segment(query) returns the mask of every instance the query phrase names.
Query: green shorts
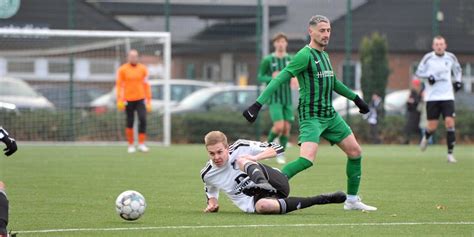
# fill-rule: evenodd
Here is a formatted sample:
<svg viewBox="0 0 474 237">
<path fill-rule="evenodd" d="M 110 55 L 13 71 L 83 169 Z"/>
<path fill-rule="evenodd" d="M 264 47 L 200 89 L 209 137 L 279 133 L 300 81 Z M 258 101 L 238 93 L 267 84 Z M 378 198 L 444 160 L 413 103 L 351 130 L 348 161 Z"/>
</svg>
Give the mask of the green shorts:
<svg viewBox="0 0 474 237">
<path fill-rule="evenodd" d="M 336 144 L 340 142 L 352 133 L 352 130 L 339 114 L 335 113 L 337 114 L 332 118 L 316 118 L 300 121 L 299 130 L 300 133 L 299 138 L 299 144 L 306 142 L 311 142 L 320 143 L 320 137 L 324 138 L 332 144 Z"/>
<path fill-rule="evenodd" d="M 293 122 L 294 121 L 294 117 L 293 108 L 291 104 L 290 105 L 274 104 L 269 104 L 269 111 L 272 122 L 281 121 L 281 120 Z"/>
</svg>

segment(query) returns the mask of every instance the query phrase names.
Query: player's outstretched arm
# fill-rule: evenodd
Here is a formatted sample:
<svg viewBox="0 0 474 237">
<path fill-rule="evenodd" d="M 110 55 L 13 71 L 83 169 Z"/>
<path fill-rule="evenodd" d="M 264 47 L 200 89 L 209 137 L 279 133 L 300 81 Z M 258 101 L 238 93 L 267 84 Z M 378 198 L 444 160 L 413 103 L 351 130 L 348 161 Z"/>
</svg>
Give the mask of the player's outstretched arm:
<svg viewBox="0 0 474 237">
<path fill-rule="evenodd" d="M 204 210 L 205 213 L 216 212 L 218 212 L 219 208 L 218 201 L 216 198 L 212 197 L 208 199 L 208 204 L 206 208 Z"/>
<path fill-rule="evenodd" d="M 278 89 L 281 84 L 288 81 L 293 77 L 290 73 L 285 70 L 283 70 L 275 79 L 271 80 L 267 87 L 264 90 L 257 99 L 257 101 L 244 111 L 243 112 L 243 116 L 251 123 L 255 121 L 262 106 L 265 103 L 269 100 L 271 95 Z"/>
<path fill-rule="evenodd" d="M 355 93 L 346 86 L 341 82 L 339 80 L 335 80 L 334 87 L 334 91 L 339 94 L 353 101 L 359 109 L 359 112 L 363 114 L 367 114 L 369 111 L 369 107 L 367 103 L 363 100 Z"/>
<path fill-rule="evenodd" d="M 4 128 L 0 127 L 0 141 L 2 141 L 6 146 L 7 147 L 2 150 L 6 153 L 3 153 L 7 156 L 9 156 L 11 155 L 17 151 L 17 146 L 16 142 L 14 138 L 10 137 L 8 133 Z"/>
</svg>

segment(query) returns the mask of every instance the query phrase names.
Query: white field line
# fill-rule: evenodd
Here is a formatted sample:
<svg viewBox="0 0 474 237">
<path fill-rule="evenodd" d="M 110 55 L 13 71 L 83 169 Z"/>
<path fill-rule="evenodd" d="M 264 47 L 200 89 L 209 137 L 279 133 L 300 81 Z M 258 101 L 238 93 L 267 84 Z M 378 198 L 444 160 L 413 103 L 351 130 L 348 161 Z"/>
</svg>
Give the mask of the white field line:
<svg viewBox="0 0 474 237">
<path fill-rule="evenodd" d="M 470 222 L 397 222 L 389 223 L 391 222 L 383 223 L 340 223 L 326 224 L 322 223 L 306 224 L 267 224 L 245 225 L 212 225 L 190 226 L 161 226 L 139 227 L 108 228 L 81 228 L 59 229 L 28 230 L 20 231 L 12 231 L 17 233 L 26 234 L 30 233 L 33 234 L 43 233 L 66 232 L 93 232 L 116 231 L 128 231 L 151 230 L 178 229 L 199 229 L 216 228 L 220 229 L 233 228 L 261 228 L 284 227 L 329 227 L 352 226 L 404 226 L 427 225 L 474 225 L 474 222 L 468 221 Z"/>
</svg>

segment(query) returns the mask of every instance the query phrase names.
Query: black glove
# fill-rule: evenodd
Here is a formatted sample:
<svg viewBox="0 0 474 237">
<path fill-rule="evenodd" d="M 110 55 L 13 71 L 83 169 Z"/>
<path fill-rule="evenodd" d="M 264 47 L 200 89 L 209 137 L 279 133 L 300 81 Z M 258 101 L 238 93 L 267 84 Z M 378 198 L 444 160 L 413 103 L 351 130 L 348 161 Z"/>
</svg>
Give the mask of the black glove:
<svg viewBox="0 0 474 237">
<path fill-rule="evenodd" d="M 436 80 L 435 80 L 434 76 L 430 75 L 428 78 L 428 83 L 431 85 L 435 84 Z"/>
<path fill-rule="evenodd" d="M 462 89 L 463 85 L 461 82 L 454 82 L 453 85 L 455 92 L 457 92 Z"/>
<path fill-rule="evenodd" d="M 256 102 L 253 104 L 248 108 L 244 111 L 243 110 L 243 115 L 247 120 L 248 121 L 252 123 L 255 121 L 262 106 L 259 102 Z"/>
<path fill-rule="evenodd" d="M 0 139 L 6 146 L 7 147 L 4 149 L 6 157 L 11 155 L 17 151 L 17 147 L 15 139 L 11 138 L 6 130 L 0 127 L 0 135 L 1 139 Z"/>
<path fill-rule="evenodd" d="M 367 114 L 370 111 L 369 108 L 368 104 L 364 101 L 358 96 L 355 96 L 357 97 L 353 100 L 356 105 L 359 109 L 359 112 L 363 114 Z"/>
</svg>

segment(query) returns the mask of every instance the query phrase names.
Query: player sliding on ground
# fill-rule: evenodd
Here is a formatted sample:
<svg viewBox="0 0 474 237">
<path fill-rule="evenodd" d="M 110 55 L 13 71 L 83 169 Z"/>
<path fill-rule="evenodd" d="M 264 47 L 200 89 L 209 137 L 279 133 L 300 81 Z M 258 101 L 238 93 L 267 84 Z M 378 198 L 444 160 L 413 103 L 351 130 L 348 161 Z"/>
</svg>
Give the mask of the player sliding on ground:
<svg viewBox="0 0 474 237">
<path fill-rule="evenodd" d="M 253 141 L 243 140 L 239 140 L 229 146 L 225 134 L 219 131 L 212 131 L 207 134 L 204 139 L 206 148 L 210 159 L 201 172 L 201 176 L 205 186 L 205 190 L 207 198 L 207 206 L 203 212 L 216 212 L 219 210 L 218 199 L 220 190 L 224 191 L 234 204 L 244 212 L 264 214 L 282 214 L 316 205 L 335 203 L 343 203 L 346 199 L 346 195 L 342 192 L 338 192 L 310 197 L 288 197 L 290 190 L 288 179 L 278 170 L 257 162 L 264 159 L 272 158 L 282 154 L 284 150 L 282 146 L 274 143 L 264 143 Z"/>
<path fill-rule="evenodd" d="M 280 85 L 287 82 L 293 77 L 297 77 L 300 88 L 300 94 L 298 110 L 300 123 L 299 128 L 300 157 L 283 167 L 282 171 L 289 179 L 298 173 L 312 166 L 316 155 L 321 136 L 332 144 L 336 144 L 348 155 L 346 173 L 348 178 L 347 185 L 347 200 L 344 206 L 344 210 L 360 210 L 373 211 L 378 209 L 362 203 L 358 195 L 361 173 L 361 148 L 348 125 L 336 111 L 332 105 L 332 95 L 333 91 L 353 101 L 359 108 L 361 113 L 365 114 L 369 112 L 369 107 L 360 97 L 348 88 L 341 82 L 337 80 L 327 53 L 324 51 L 329 42 L 331 31 L 330 20 L 326 17 L 319 15 L 312 17 L 309 22 L 308 32 L 311 39 L 310 43 L 303 48 L 295 55 L 290 63 L 269 84 L 258 98 L 256 102 L 243 112 L 244 117 L 250 122 L 254 122 L 262 105 L 268 101 Z"/>
</svg>

